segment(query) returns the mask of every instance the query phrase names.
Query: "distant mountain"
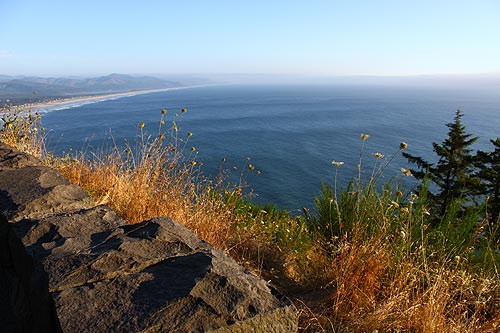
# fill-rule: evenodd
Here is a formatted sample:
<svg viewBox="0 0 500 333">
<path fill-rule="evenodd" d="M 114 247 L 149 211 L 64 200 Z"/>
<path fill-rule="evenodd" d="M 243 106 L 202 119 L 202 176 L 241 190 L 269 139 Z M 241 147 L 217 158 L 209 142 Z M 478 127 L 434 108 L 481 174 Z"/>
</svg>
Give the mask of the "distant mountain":
<svg viewBox="0 0 500 333">
<path fill-rule="evenodd" d="M 5 75 L 1 75 L 0 73 L 0 82 L 9 81 L 13 79 L 13 77 L 11 76 Z"/>
<path fill-rule="evenodd" d="M 182 86 L 180 82 L 144 76 L 135 76 L 119 74 L 110 74 L 112 75 L 90 78 L 53 78 L 31 77 L 13 77 L 0 75 L 0 98 L 5 99 L 17 100 L 29 98 L 35 99 L 39 99 L 43 97 L 64 97 L 82 95 L 112 93 L 134 91 L 139 90 L 158 89 Z"/>
</svg>

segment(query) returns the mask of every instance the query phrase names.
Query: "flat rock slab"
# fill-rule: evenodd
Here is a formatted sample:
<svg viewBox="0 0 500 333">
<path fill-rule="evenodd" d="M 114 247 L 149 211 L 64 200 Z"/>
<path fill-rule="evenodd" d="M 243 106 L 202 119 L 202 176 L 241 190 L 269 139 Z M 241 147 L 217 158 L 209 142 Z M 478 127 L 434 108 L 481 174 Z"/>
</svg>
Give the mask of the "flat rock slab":
<svg viewBox="0 0 500 333">
<path fill-rule="evenodd" d="M 46 166 L 42 166 L 40 161 L 33 157 L 15 150 L 0 142 L 0 212 L 9 220 L 14 222 L 24 218 L 35 218 L 92 207 L 94 205 L 93 201 L 84 190 L 77 186 L 71 184 L 58 172 Z"/>
<path fill-rule="evenodd" d="M 23 220 L 17 223 L 15 228 L 30 255 L 41 263 L 49 278 L 49 290 L 54 299 L 63 332 L 209 332 L 224 328 L 224 332 L 292 332 L 297 330 L 296 314 L 287 300 L 260 279 L 250 274 L 228 257 L 200 240 L 184 227 L 168 218 L 159 218 L 133 225 L 124 225 L 106 205 L 70 214 L 59 215 L 37 220 Z"/>
<path fill-rule="evenodd" d="M 42 165 L 40 160 L 30 155 L 22 153 L 16 150 L 11 147 L 0 141 L 0 168 L 19 168 L 27 166 L 33 166 Z"/>
<path fill-rule="evenodd" d="M 14 223 L 11 228 L 38 269 L 47 275 L 46 281 L 48 293 L 52 296 L 60 326 L 66 332 L 297 332 L 297 312 L 292 304 L 264 281 L 251 274 L 226 255 L 201 240 L 183 226 L 168 218 L 159 218 L 129 226 L 107 206 L 95 206 L 84 191 L 70 184 L 57 172 L 36 163 L 30 165 L 28 157 L 0 145 L 0 215 Z M 6 155 L 12 162 L 1 164 Z"/>
<path fill-rule="evenodd" d="M 47 167 L 39 166 L 33 167 L 26 167 L 18 169 L 0 169 L 0 208 L 5 216 L 12 221 L 18 221 L 23 218 L 34 218 L 91 207 L 93 203 L 91 199 L 84 190 L 77 186 L 69 184 L 67 180 L 63 178 L 61 174 Z"/>
</svg>

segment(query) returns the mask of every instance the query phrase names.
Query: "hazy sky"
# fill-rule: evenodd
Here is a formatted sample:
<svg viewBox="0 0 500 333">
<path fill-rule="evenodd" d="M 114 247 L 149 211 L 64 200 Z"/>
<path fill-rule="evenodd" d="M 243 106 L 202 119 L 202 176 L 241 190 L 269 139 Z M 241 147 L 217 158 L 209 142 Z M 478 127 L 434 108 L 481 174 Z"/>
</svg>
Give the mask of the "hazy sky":
<svg viewBox="0 0 500 333">
<path fill-rule="evenodd" d="M 334 1 L 307 0 L 301 1 L 261 0 L 179 0 L 171 1 L 83 0 L 79 1 L 21 0 L 0 0 L 0 74 L 49 75 L 101 75 L 115 72 L 135 74 L 162 73 L 255 73 L 333 75 L 404 75 L 423 74 L 500 73 L 500 1 L 496 0 L 354 0 Z"/>
</svg>

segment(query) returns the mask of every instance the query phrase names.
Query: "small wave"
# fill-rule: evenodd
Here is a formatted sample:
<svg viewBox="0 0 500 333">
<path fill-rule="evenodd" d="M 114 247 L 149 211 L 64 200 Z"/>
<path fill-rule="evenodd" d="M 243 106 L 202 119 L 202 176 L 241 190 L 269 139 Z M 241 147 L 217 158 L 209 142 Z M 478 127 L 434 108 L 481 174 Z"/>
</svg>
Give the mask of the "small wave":
<svg viewBox="0 0 500 333">
<path fill-rule="evenodd" d="M 91 96 L 86 100 L 73 101 L 75 102 L 69 101 L 55 105 L 50 105 L 37 107 L 33 107 L 33 110 L 39 113 L 48 113 L 53 111 L 57 111 L 80 107 L 84 105 L 92 104 L 106 101 L 110 101 L 125 98 L 132 97 L 140 95 L 149 94 L 158 92 L 169 91 L 201 87 L 204 87 L 204 85 L 198 86 L 188 86 L 167 88 L 158 90 L 150 90 L 131 92 L 124 93 L 123 95 L 114 95 L 102 96 L 102 99 L 95 96 Z"/>
<path fill-rule="evenodd" d="M 116 96 L 114 97 L 110 97 L 106 98 L 89 100 L 76 102 L 70 102 L 63 104 L 56 105 L 50 106 L 46 106 L 38 108 L 34 108 L 33 110 L 38 112 L 41 113 L 48 113 L 53 111 L 57 111 L 69 109 L 76 108 L 86 105 L 93 104 L 110 100 L 114 100 L 119 99 L 125 97 L 129 97 L 127 96 Z"/>
<path fill-rule="evenodd" d="M 48 113 L 53 111 L 57 111 L 69 109 L 76 108 L 86 105 L 98 103 L 106 101 L 110 101 L 119 99 L 141 95 L 147 92 L 138 92 L 136 93 L 130 93 L 126 95 L 116 96 L 104 96 L 101 98 L 94 98 L 87 100 L 80 101 L 74 102 L 69 101 L 66 103 L 62 104 L 45 106 L 41 107 L 36 107 L 32 109 L 39 113 Z"/>
<path fill-rule="evenodd" d="M 64 104 L 60 105 L 48 106 L 38 108 L 34 108 L 33 110 L 40 113 L 46 113 L 54 111 L 64 110 L 68 109 L 75 108 L 85 105 L 95 103 L 99 101 L 88 101 L 86 102 L 81 102 Z"/>
</svg>

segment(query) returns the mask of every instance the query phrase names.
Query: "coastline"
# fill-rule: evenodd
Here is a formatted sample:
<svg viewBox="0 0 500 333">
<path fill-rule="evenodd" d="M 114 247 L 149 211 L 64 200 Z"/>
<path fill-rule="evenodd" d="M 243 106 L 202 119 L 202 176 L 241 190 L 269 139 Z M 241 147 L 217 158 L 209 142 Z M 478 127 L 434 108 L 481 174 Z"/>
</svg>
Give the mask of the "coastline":
<svg viewBox="0 0 500 333">
<path fill-rule="evenodd" d="M 16 105 L 14 105 L 15 108 L 19 108 L 24 111 L 30 110 L 35 111 L 43 111 L 44 109 L 69 105 L 76 103 L 83 103 L 96 101 L 96 102 L 126 97 L 160 92 L 169 91 L 192 88 L 204 87 L 213 85 L 194 85 L 190 86 L 184 86 L 164 88 L 156 89 L 138 90 L 125 92 L 94 95 L 89 95 L 65 98 L 65 97 L 58 98 L 50 101 Z M 0 114 L 7 113 L 6 109 L 0 109 Z"/>
</svg>

